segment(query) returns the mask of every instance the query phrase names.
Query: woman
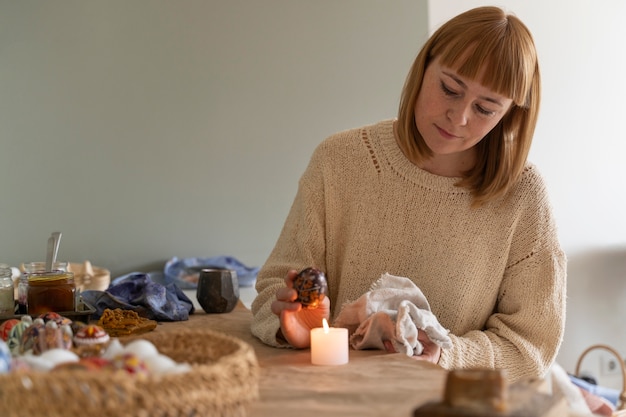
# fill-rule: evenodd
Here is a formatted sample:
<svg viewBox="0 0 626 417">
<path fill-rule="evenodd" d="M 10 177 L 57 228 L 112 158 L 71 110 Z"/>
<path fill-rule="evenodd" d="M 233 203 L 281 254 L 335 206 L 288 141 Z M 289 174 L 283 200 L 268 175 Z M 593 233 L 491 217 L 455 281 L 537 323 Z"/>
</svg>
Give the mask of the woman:
<svg viewBox="0 0 626 417">
<path fill-rule="evenodd" d="M 403 89 L 398 118 L 332 135 L 318 146 L 299 183 L 298 191 L 276 246 L 258 276 L 256 288 L 259 293 L 252 306 L 252 333 L 272 346 L 309 347 L 309 329 L 320 326 L 322 318 L 335 319 L 343 306 L 363 295 L 384 272 L 408 278 L 422 290 L 440 324 L 450 331 L 452 348 L 442 349 L 419 332 L 425 351 L 414 359 L 432 361 L 447 369 L 477 367 L 505 369 L 510 379 L 543 375 L 554 360 L 563 336 L 565 311 L 566 258 L 560 246 L 543 178 L 527 159 L 536 123 L 540 99 L 540 78 L 536 51 L 531 34 L 519 19 L 492 6 L 469 10 L 447 22 L 430 37 L 416 58 Z M 292 284 L 297 271 L 312 265 L 325 271 L 330 294 L 318 309 L 302 309 Z"/>
</svg>

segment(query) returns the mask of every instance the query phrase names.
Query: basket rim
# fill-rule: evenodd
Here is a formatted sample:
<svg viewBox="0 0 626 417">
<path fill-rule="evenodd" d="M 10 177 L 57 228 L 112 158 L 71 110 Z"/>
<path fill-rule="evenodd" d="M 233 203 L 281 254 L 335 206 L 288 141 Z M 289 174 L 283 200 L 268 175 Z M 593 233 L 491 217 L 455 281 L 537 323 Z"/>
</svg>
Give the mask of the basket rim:
<svg viewBox="0 0 626 417">
<path fill-rule="evenodd" d="M 608 345 L 604 344 L 596 344 L 590 346 L 582 352 L 577 361 L 575 371 L 575 375 L 578 376 L 580 375 L 580 370 L 583 360 L 588 353 L 595 350 L 605 350 L 611 353 L 617 360 L 620 366 L 622 379 L 622 389 L 619 396 L 619 402 L 616 410 L 626 410 L 626 365 L 624 360 L 618 351 L 612 347 Z"/>
<path fill-rule="evenodd" d="M 123 397 L 133 399 L 134 403 L 124 403 L 124 411 L 116 401 L 101 399 L 97 400 L 106 404 L 106 413 L 112 413 L 133 410 L 143 410 L 152 406 L 145 399 L 152 396 L 169 398 L 168 406 L 181 409 L 196 407 L 200 409 L 242 406 L 259 397 L 258 383 L 260 371 L 254 349 L 245 341 L 212 329 L 178 329 L 164 332 L 153 332 L 117 338 L 125 345 L 133 340 L 142 339 L 152 341 L 160 352 L 168 350 L 167 343 L 181 337 L 194 339 L 195 346 L 204 346 L 207 362 L 188 362 L 191 370 L 181 373 L 129 375 L 126 371 L 88 371 L 64 369 L 46 372 L 28 371 L 0 375 L 0 384 L 4 393 L 0 392 L 0 409 L 9 409 L 9 404 L 24 404 L 29 413 L 37 411 L 54 413 L 49 404 L 50 400 L 64 404 L 66 395 L 71 397 L 74 408 L 78 402 L 86 413 L 100 409 L 103 405 L 93 401 L 86 393 L 103 392 L 102 387 L 107 387 L 114 392 L 116 388 L 123 387 Z M 42 401 L 27 401 L 37 395 Z M 217 356 L 213 358 L 207 357 L 217 351 Z M 195 404 L 188 404 L 191 397 Z M 213 386 L 207 390 L 207 383 Z M 64 394 L 58 398 L 59 392 Z"/>
</svg>

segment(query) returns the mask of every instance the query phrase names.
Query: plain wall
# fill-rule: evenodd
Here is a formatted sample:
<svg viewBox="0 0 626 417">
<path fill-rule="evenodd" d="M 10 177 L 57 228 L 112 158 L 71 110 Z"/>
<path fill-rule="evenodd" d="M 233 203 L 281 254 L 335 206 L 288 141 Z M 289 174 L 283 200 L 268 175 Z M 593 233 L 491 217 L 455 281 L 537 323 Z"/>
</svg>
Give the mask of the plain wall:
<svg viewBox="0 0 626 417">
<path fill-rule="evenodd" d="M 45 258 L 46 240 L 52 231 L 63 231 L 59 258 L 73 262 L 91 261 L 95 265 L 109 268 L 114 277 L 130 271 L 159 269 L 172 257 L 234 256 L 249 266 L 260 266 L 269 254 L 277 238 L 296 191 L 297 183 L 315 146 L 331 133 L 396 116 L 400 92 L 411 62 L 427 35 L 427 2 L 411 0 L 388 2 L 355 0 L 332 1 L 249 0 L 118 0 L 96 1 L 70 0 L 0 0 L 0 244 L 0 261 L 13 265 Z"/>
</svg>

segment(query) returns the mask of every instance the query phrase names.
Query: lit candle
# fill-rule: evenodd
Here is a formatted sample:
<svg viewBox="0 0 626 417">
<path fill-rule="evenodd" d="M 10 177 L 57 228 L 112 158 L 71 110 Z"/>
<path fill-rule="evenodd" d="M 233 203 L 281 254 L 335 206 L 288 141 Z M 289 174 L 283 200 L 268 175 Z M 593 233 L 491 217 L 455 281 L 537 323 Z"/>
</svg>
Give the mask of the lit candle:
<svg viewBox="0 0 626 417">
<path fill-rule="evenodd" d="M 329 328 L 327 320 L 323 318 L 323 327 L 312 329 L 310 334 L 311 338 L 311 362 L 315 365 L 340 365 L 348 363 L 349 356 L 348 352 L 349 348 L 348 339 L 348 329 L 344 328 Z"/>
</svg>

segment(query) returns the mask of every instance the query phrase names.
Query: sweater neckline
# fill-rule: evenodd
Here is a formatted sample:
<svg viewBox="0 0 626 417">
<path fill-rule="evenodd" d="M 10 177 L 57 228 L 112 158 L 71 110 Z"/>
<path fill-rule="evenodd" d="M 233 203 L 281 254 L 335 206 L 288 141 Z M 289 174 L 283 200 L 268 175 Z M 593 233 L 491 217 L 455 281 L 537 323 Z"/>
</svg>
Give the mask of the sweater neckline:
<svg viewBox="0 0 626 417">
<path fill-rule="evenodd" d="M 387 162 L 391 170 L 406 179 L 416 184 L 432 189 L 457 193 L 470 193 L 467 189 L 454 185 L 462 178 L 458 177 L 447 177 L 434 174 L 420 168 L 414 164 L 406 157 L 397 143 L 394 135 L 393 126 L 395 119 L 390 119 L 381 122 L 375 125 L 369 130 L 369 134 L 377 136 L 379 141 L 384 158 Z"/>
</svg>

